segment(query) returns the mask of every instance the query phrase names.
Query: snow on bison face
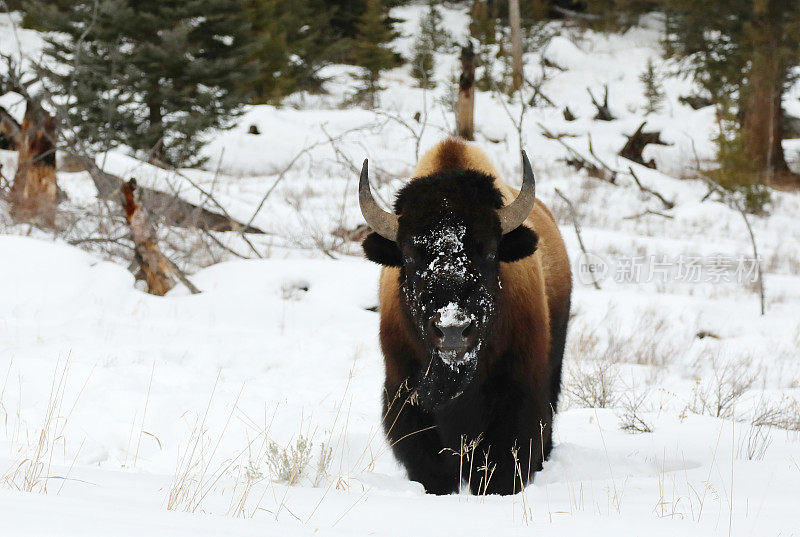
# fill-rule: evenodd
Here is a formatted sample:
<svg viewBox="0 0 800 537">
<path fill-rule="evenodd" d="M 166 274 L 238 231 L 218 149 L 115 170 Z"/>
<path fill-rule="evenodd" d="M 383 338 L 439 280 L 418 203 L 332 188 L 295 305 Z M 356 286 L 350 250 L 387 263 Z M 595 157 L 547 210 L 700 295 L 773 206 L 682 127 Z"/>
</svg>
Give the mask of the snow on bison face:
<svg viewBox="0 0 800 537">
<path fill-rule="evenodd" d="M 476 376 L 481 345 L 486 340 L 494 320 L 500 288 L 497 254 L 498 235 L 476 232 L 464 223 L 446 217 L 429 229 L 409 234 L 407 239 L 398 242 L 403 257 L 400 281 L 400 289 L 406 312 L 429 354 L 429 360 L 419 380 L 418 391 L 421 401 L 442 402 L 458 395 Z"/>
<path fill-rule="evenodd" d="M 399 286 L 402 308 L 427 356 L 420 370 L 417 389 L 422 405 L 436 406 L 460 394 L 476 376 L 482 348 L 486 346 L 500 303 L 500 262 L 512 262 L 530 255 L 536 250 L 537 237 L 534 232 L 521 224 L 530 212 L 534 198 L 532 173 L 528 159 L 522 192 L 515 202 L 506 207 L 492 177 L 478 172 L 466 170 L 439 173 L 415 179 L 400 191 L 395 206 L 396 215 L 378 209 L 369 191 L 365 165 L 360 186 L 360 198 L 365 218 L 375 232 L 366 237 L 363 247 L 368 258 L 383 265 L 400 267 Z"/>
</svg>

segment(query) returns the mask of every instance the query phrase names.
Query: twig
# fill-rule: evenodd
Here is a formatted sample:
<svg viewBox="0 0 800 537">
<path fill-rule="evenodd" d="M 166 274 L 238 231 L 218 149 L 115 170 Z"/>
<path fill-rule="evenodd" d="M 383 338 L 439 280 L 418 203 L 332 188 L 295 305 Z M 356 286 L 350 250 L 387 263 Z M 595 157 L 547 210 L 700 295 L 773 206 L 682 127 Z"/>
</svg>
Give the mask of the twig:
<svg viewBox="0 0 800 537">
<path fill-rule="evenodd" d="M 200 294 L 201 292 L 188 278 L 187 276 L 172 260 L 165 256 L 166 260 L 171 267 L 175 275 L 192 294 Z"/>
<path fill-rule="evenodd" d="M 131 240 L 130 235 L 123 235 L 125 236 L 113 237 L 90 237 L 78 239 L 73 239 L 66 241 L 72 245 L 76 245 L 88 243 L 112 243 L 123 247 L 128 248 L 133 250 L 134 248 L 119 241 L 126 239 Z"/>
<path fill-rule="evenodd" d="M 586 168 L 589 176 L 612 184 L 616 184 L 608 178 L 603 170 L 595 164 L 591 162 L 576 150 L 562 140 L 563 135 L 557 135 L 548 130 L 542 123 L 536 123 L 542 131 L 545 137 L 556 141 L 560 144 L 576 159 L 579 165 L 577 169 Z"/>
<path fill-rule="evenodd" d="M 665 209 L 672 209 L 675 207 L 675 203 L 667 200 L 659 193 L 647 187 L 643 186 L 638 177 L 634 171 L 632 167 L 629 166 L 629 172 L 632 177 L 638 186 L 639 186 L 640 190 L 657 198 L 661 201 Z"/>
<path fill-rule="evenodd" d="M 671 215 L 660 212 L 648 209 L 643 212 L 633 215 L 622 218 L 626 220 L 641 218 L 640 217 L 648 215 L 660 216 L 669 219 L 673 219 L 675 218 Z"/>
<path fill-rule="evenodd" d="M 587 86 L 587 91 L 589 94 L 592 102 L 598 111 L 594 119 L 605 121 L 612 121 L 616 119 L 611 112 L 608 105 L 608 87 L 607 83 L 604 87 L 604 100 L 602 105 L 598 102 L 589 88 Z"/>
<path fill-rule="evenodd" d="M 588 253 L 583 242 L 582 237 L 580 232 L 580 228 L 576 212 L 572 203 L 557 187 L 554 192 L 568 205 L 573 224 L 580 247 L 584 255 L 584 257 L 588 259 Z M 595 277 L 594 272 L 590 271 L 592 279 L 593 285 L 599 291 L 601 288 Z"/>
<path fill-rule="evenodd" d="M 398 114 L 391 114 L 378 110 L 375 111 L 376 114 L 396 122 L 410 132 L 415 141 L 415 162 L 419 161 L 421 144 L 422 137 L 428 125 L 428 121 L 429 117 L 427 107 L 427 89 L 423 87 L 423 109 L 422 122 L 420 125 L 419 131 L 416 130 Z"/>
<path fill-rule="evenodd" d="M 754 234 L 748 219 L 746 213 L 741 206 L 737 206 L 738 209 L 747 228 L 750 238 L 753 251 L 754 261 L 756 264 L 759 287 L 760 305 L 760 312 L 763 317 L 765 314 L 765 299 L 763 275 L 756 242 Z"/>
<path fill-rule="evenodd" d="M 264 204 L 274 190 L 299 159 L 317 147 L 325 145 L 331 142 L 330 138 L 306 146 L 297 153 L 281 171 L 278 176 L 259 202 L 253 214 L 245 226 L 250 227 L 255 219 L 262 209 Z M 332 139 L 338 140 L 342 139 L 349 133 L 363 129 L 364 126 L 352 128 L 344 131 Z"/>
<path fill-rule="evenodd" d="M 729 207 L 739 212 L 747 228 L 753 252 L 754 260 L 756 267 L 759 286 L 760 310 L 763 317 L 765 314 L 765 295 L 764 288 L 763 273 L 758 253 L 756 239 L 745 210 L 741 203 L 731 195 L 718 183 L 698 170 L 700 176 L 703 180 L 721 194 L 723 202 Z"/>
<path fill-rule="evenodd" d="M 546 81 L 546 77 L 543 76 L 541 80 L 536 83 L 534 83 L 530 80 L 526 78 L 525 82 L 533 89 L 534 93 L 529 102 L 535 102 L 536 97 L 540 97 L 552 107 L 557 107 L 557 105 L 545 94 L 541 91 L 541 86 Z"/>
<path fill-rule="evenodd" d="M 588 148 L 591 155 L 610 175 L 608 181 L 613 184 L 616 184 L 616 178 L 619 172 L 611 168 L 603 161 L 598 157 L 594 151 L 592 142 L 591 133 L 587 134 L 588 142 Z"/>
<path fill-rule="evenodd" d="M 252 259 L 245 255 L 239 253 L 222 243 L 218 238 L 214 236 L 212 232 L 204 228 L 200 228 L 202 232 L 221 248 L 238 257 L 242 259 Z"/>
</svg>

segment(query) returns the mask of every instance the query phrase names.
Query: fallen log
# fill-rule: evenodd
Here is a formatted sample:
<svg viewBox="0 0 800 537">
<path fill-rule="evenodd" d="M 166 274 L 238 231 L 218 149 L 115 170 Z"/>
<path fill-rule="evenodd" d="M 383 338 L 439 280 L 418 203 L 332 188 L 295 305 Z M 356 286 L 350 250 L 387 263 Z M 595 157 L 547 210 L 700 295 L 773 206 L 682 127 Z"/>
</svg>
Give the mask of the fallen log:
<svg viewBox="0 0 800 537">
<path fill-rule="evenodd" d="M 243 233 L 264 234 L 264 231 L 254 226 L 241 223 L 227 215 L 222 215 L 186 201 L 174 195 L 145 187 L 137 186 L 142 205 L 146 208 L 151 215 L 162 219 L 163 223 L 170 226 L 185 228 L 197 228 L 209 231 L 235 231 Z M 89 173 L 98 191 L 98 196 L 103 199 L 111 199 L 118 197 L 124 183 L 122 179 L 99 168 L 92 158 L 75 156 Z"/>
</svg>

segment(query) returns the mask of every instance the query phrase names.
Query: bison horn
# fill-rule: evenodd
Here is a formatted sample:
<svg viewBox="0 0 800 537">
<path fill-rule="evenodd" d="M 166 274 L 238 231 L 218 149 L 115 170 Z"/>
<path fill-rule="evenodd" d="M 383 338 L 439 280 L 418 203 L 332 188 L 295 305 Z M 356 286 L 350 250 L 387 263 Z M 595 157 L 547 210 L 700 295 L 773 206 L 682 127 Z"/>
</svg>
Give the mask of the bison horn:
<svg viewBox="0 0 800 537">
<path fill-rule="evenodd" d="M 399 217 L 382 209 L 379 207 L 370 190 L 368 168 L 368 161 L 366 158 L 363 163 L 359 184 L 359 201 L 361 212 L 370 228 L 383 237 L 392 241 L 396 241 L 398 232 L 399 222 Z"/>
<path fill-rule="evenodd" d="M 523 180 L 521 189 L 516 199 L 510 204 L 500 209 L 498 213 L 503 234 L 509 233 L 518 227 L 526 220 L 533 208 L 535 201 L 535 180 L 531 165 L 524 150 L 522 151 L 523 171 Z"/>
</svg>

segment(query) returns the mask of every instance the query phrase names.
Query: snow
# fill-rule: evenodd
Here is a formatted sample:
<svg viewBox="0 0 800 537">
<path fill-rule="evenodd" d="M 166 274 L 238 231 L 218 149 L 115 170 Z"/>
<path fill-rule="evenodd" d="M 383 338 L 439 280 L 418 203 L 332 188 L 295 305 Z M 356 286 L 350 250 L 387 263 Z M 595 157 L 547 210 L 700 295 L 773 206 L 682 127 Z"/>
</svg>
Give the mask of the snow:
<svg viewBox="0 0 800 537">
<path fill-rule="evenodd" d="M 464 239 L 466 232 L 466 227 L 462 224 L 454 226 L 447 226 L 434 229 L 427 236 L 416 236 L 415 241 L 435 256 L 422 275 L 424 279 L 435 279 L 446 278 L 456 282 L 463 282 L 468 278 L 470 265 L 464 249 Z"/>
<path fill-rule="evenodd" d="M 467 318 L 465 314 L 455 302 L 451 302 L 437 311 L 439 318 L 439 326 L 449 327 L 452 326 L 457 326 L 465 322 Z"/>
<path fill-rule="evenodd" d="M 667 78 L 664 110 L 645 118 L 672 146 L 648 146 L 644 158 L 655 158 L 658 170 L 631 165 L 642 183 L 676 204 L 667 218 L 641 213 L 665 209 L 622 174 L 614 187 L 564 165 L 567 149 L 542 135 L 540 123 L 585 156 L 591 149 L 611 167 L 624 171 L 632 164 L 615 154 L 644 118 L 640 74 L 650 58 L 663 73 L 673 67 L 659 58 L 659 19 L 651 16 L 621 36 L 562 28 L 543 51 L 525 58 L 530 73 L 541 73 L 541 55 L 569 70 L 550 70 L 542 89 L 559 106 L 530 109 L 522 124 L 522 137 L 537 176 L 537 193 L 555 213 L 577 273 L 580 250 L 567 209 L 555 194 L 556 187 L 574 202 L 592 261 L 605 264 L 601 291 L 577 276 L 565 367 L 565 390 L 555 423 L 553 455 L 530 487 L 512 497 L 428 496 L 394 461 L 381 429 L 383 365 L 378 343 L 377 285 L 379 268 L 361 258 L 357 244 L 337 245 L 333 260 L 319 250 L 335 244 L 329 231 L 361 223 L 351 163 L 369 156 L 377 195 L 388 202 L 413 169 L 417 156 L 452 130 L 447 83 L 427 92 L 412 86 L 407 65 L 385 74 L 380 110 L 407 123 L 367 110 L 339 107 L 352 88 L 353 67 L 330 66 L 329 96 L 294 95 L 284 107 L 252 106 L 232 130 L 210 134 L 207 168 L 181 171 L 239 219 L 248 220 L 267 191 L 274 189 L 252 222 L 271 234 L 250 238 L 264 259 L 229 259 L 207 267 L 188 266 L 199 296 L 178 287 L 162 298 L 138 291 L 126 266 L 87 246 L 84 251 L 46 233 L 12 225 L 0 200 L 0 435 L 0 535 L 410 535 L 698 535 L 772 536 L 800 534 L 796 508 L 800 486 L 800 431 L 750 424 L 768 404 L 791 408 L 800 398 L 800 199 L 794 194 L 775 192 L 769 217 L 750 217 L 766 272 L 767 316 L 761 317 L 752 282 L 735 277 L 712 283 L 649 272 L 662 255 L 674 270 L 682 259 L 740 258 L 752 255 L 747 230 L 739 213 L 714 200 L 701 201 L 707 187 L 687 178 L 695 164 L 713 158 L 714 110 L 693 110 L 677 101 L 694 88 L 688 79 Z M 478 142 L 512 186 L 521 183 L 517 132 L 501 101 L 490 93 L 477 92 Z M 143 163 L 119 150 L 97 158 L 111 172 L 198 203 L 206 197 L 183 177 Z M 310 458 L 290 484 L 270 469 L 269 447 L 294 448 L 311 441 Z M 15 29 L 11 18 L 0 15 L 0 51 L 37 56 L 43 43 L 37 32 Z M 97 193 L 86 173 L 59 173 L 59 184 L 70 197 L 69 207 L 88 207 Z M 423 5 L 395 10 L 405 21 L 395 48 L 407 54 Z M 607 83 L 615 122 L 596 121 L 586 87 L 599 97 Z M 636 435 L 622 429 L 627 407 L 641 397 L 639 416 L 653 431 Z M 738 383 L 742 394 L 718 413 L 703 407 L 715 392 Z M 443 9 L 447 28 L 455 38 L 465 35 L 466 11 Z M 457 70 L 456 53 L 437 55 L 437 79 L 446 83 Z M 583 393 L 579 380 L 607 380 L 608 393 Z M 233 232 L 217 236 L 242 255 L 251 254 Z M 586 408 L 575 394 L 592 399 L 608 395 L 607 408 Z M 21 118 L 19 96 L 7 95 L 0 102 Z M 16 155 L 0 150 L 4 176 L 15 167 Z M 799 148 L 796 139 L 784 145 L 793 165 Z M 626 278 L 640 257 L 642 274 L 634 283 Z M 567 123 L 560 110 L 567 104 L 579 119 Z M 456 248 L 463 237 L 453 229 L 448 248 Z M 452 304 L 439 313 L 448 320 L 458 315 Z M 417 111 L 427 115 L 426 127 L 412 119 Z M 510 103 L 511 117 L 518 118 L 519 104 Z M 263 135 L 246 134 L 255 123 Z"/>
</svg>

